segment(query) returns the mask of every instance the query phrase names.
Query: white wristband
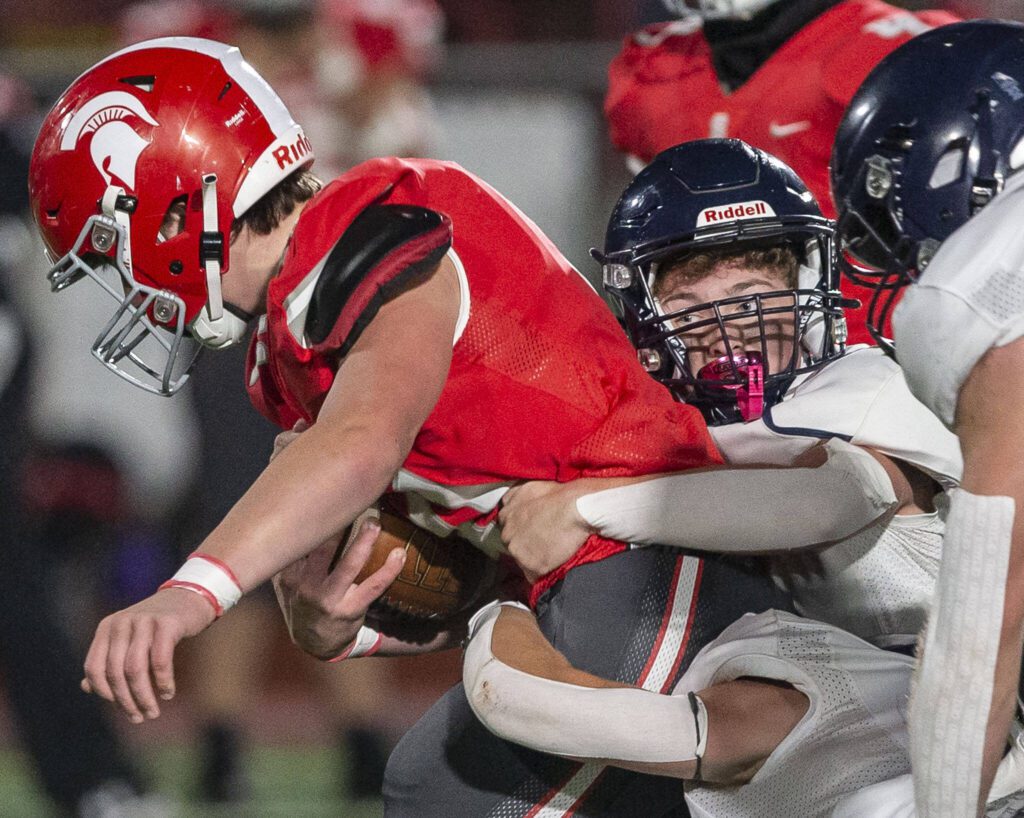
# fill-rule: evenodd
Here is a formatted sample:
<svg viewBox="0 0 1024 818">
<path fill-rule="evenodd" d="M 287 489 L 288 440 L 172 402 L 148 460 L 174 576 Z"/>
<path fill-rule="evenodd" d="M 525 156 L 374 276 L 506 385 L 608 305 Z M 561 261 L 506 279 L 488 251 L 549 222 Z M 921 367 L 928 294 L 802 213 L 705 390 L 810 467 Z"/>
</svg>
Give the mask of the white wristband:
<svg viewBox="0 0 1024 818">
<path fill-rule="evenodd" d="M 362 625 L 355 638 L 341 654 L 325 661 L 331 663 L 338 662 L 346 659 L 371 656 L 379 649 L 382 638 L 381 634 L 369 626 Z"/>
<path fill-rule="evenodd" d="M 214 607 L 217 618 L 236 604 L 242 596 L 241 586 L 231 569 L 222 560 L 195 551 L 186 561 L 171 579 L 161 585 L 160 590 L 167 588 L 179 588 L 191 591 L 204 597 Z"/>
</svg>

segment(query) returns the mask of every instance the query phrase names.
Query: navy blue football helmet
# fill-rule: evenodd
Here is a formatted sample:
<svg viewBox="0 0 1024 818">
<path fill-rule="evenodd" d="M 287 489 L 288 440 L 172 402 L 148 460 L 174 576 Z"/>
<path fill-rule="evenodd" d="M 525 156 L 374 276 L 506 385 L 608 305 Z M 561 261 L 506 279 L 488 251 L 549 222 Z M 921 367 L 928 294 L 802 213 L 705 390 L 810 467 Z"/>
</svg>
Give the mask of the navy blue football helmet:
<svg viewBox="0 0 1024 818">
<path fill-rule="evenodd" d="M 1002 190 L 1006 179 L 1024 165 L 1024 25 L 1005 21 L 977 20 L 944 26 L 915 37 L 885 57 L 866 78 L 852 100 L 839 127 L 832 153 L 831 184 L 839 216 L 837 229 L 841 247 L 840 266 L 847 277 L 876 290 L 869 305 L 868 326 L 880 346 L 894 353 L 887 321 L 900 289 L 918 278 L 943 241 Z"/>
<path fill-rule="evenodd" d="M 834 255 L 834 224 L 823 216 L 815 200 L 799 177 L 781 161 L 737 139 L 706 139 L 681 144 L 659 154 L 627 187 L 611 214 L 603 252 L 591 251 L 603 267 L 603 286 L 623 308 L 625 326 L 645 368 L 679 398 L 699 406 L 710 423 L 719 424 L 751 419 L 780 399 L 796 375 L 816 368 L 844 353 L 846 329 Z M 693 252 L 742 250 L 789 246 L 801 265 L 797 289 L 726 298 L 672 312 L 664 311 L 652 291 L 658 266 Z M 765 316 L 792 315 L 795 334 L 792 355 L 780 371 L 770 371 Z M 695 349 L 697 336 L 718 330 L 727 354 L 694 372 L 687 350 L 688 338 Z M 729 321 L 750 323 L 757 320 L 762 352 L 734 353 L 729 339 Z"/>
</svg>

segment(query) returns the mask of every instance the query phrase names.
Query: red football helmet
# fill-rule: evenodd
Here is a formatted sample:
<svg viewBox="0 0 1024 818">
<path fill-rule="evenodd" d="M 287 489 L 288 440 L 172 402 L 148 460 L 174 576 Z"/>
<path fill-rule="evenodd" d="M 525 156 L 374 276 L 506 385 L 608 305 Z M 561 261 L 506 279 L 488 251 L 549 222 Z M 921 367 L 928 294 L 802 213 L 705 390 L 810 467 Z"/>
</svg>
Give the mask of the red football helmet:
<svg viewBox="0 0 1024 818">
<path fill-rule="evenodd" d="M 271 87 L 244 61 L 238 49 L 206 39 L 170 37 L 139 43 L 111 55 L 76 79 L 47 115 L 33 151 L 29 180 L 31 208 L 53 264 L 48 277 L 55 292 L 86 276 L 100 283 L 120 304 L 92 347 L 94 355 L 121 376 L 152 392 L 171 395 L 184 384 L 197 351 L 185 334 L 207 346 L 222 347 L 241 340 L 246 322 L 223 305 L 220 277 L 229 269 L 230 224 L 280 181 L 313 161 L 313 151 L 303 132 Z M 171 206 L 185 207 L 180 232 L 166 239 L 160 231 Z"/>
</svg>

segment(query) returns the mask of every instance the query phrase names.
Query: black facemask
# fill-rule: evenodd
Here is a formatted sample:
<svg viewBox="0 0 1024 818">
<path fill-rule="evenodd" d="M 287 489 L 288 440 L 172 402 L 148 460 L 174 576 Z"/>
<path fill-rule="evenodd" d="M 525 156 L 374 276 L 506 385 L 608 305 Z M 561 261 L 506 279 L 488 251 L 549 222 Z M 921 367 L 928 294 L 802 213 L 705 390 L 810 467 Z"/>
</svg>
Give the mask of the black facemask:
<svg viewBox="0 0 1024 818">
<path fill-rule="evenodd" d="M 786 0 L 772 5 L 748 19 L 715 19 L 706 21 L 704 25 L 705 36 L 712 50 L 714 66 L 719 79 L 731 91 L 745 83 L 765 61 L 799 30 L 842 0 Z"/>
</svg>

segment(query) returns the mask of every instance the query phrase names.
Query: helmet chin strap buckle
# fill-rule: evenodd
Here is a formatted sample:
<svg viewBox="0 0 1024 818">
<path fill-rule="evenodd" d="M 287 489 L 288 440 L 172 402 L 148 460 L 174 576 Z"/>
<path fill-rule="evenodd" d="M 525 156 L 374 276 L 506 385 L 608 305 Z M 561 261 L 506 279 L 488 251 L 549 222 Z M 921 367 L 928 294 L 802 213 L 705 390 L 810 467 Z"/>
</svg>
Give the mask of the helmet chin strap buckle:
<svg viewBox="0 0 1024 818">
<path fill-rule="evenodd" d="M 221 269 L 223 262 L 223 234 L 219 231 L 216 192 L 217 174 L 205 174 L 202 180 L 203 228 L 200 244 L 200 261 L 205 271 L 208 297 L 205 309 L 212 324 L 221 320 L 224 314 L 221 284 Z"/>
<path fill-rule="evenodd" d="M 736 393 L 737 406 L 744 421 L 747 422 L 762 417 L 764 405 L 763 378 L 763 367 L 758 363 L 750 363 L 746 368 L 745 372 L 747 380 L 746 384 L 738 389 Z"/>
</svg>

